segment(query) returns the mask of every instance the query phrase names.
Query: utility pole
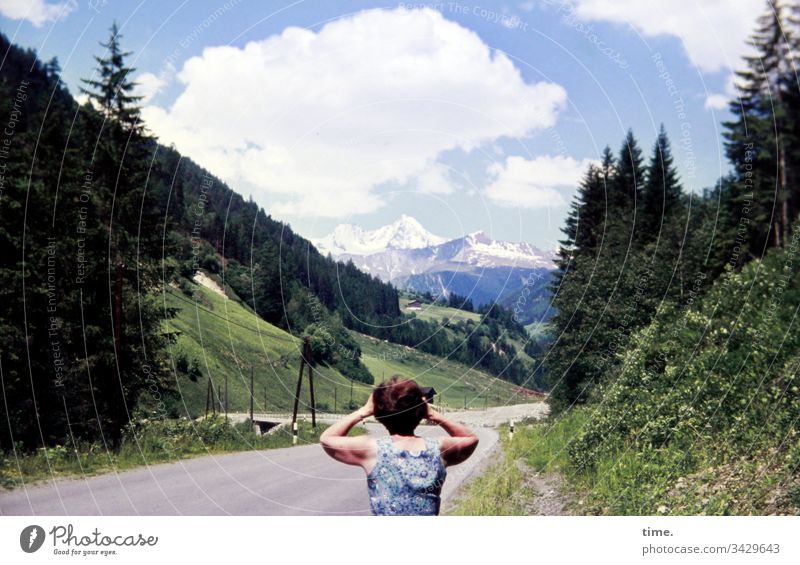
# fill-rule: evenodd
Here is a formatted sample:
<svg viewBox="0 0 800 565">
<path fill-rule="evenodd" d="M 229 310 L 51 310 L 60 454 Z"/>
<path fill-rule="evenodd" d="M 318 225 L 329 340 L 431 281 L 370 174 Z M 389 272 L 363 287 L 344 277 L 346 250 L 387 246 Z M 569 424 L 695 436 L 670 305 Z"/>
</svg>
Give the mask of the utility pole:
<svg viewBox="0 0 800 565">
<path fill-rule="evenodd" d="M 313 382 L 313 371 L 311 363 L 312 354 L 310 340 L 309 336 L 304 336 L 303 341 L 298 378 L 294 400 L 293 414 L 292 419 L 292 429 L 296 435 L 297 423 L 297 418 L 304 367 L 308 364 L 308 374 L 310 390 L 312 422 L 312 427 L 316 428 L 316 415 Z"/>
<path fill-rule="evenodd" d="M 251 425 L 254 421 L 254 370 L 251 366 L 250 373 L 250 417 Z"/>
<path fill-rule="evenodd" d="M 217 404 L 219 401 L 219 394 L 214 385 L 213 381 L 209 376 L 209 381 L 211 389 L 211 402 L 212 416 L 216 416 L 217 412 Z"/>
<path fill-rule="evenodd" d="M 294 435 L 296 436 L 297 424 L 297 416 L 303 375 L 304 365 L 305 359 L 301 352 L 301 356 L 299 372 L 294 399 L 292 421 L 292 430 Z"/>
<path fill-rule="evenodd" d="M 228 391 L 228 376 L 226 372 L 225 379 L 224 401 L 225 419 L 226 425 L 228 422 L 228 402 L 229 398 Z"/>
<path fill-rule="evenodd" d="M 205 418 L 207 418 L 209 409 L 211 390 L 211 382 L 210 377 L 207 383 L 207 392 L 205 410 Z"/>
<path fill-rule="evenodd" d="M 307 341 L 307 351 L 308 355 L 306 361 L 308 368 L 308 373 L 310 393 L 311 407 L 312 424 L 312 428 L 316 429 L 316 416 L 315 399 L 313 377 L 313 368 L 311 362 L 311 352 L 310 341 Z"/>
</svg>

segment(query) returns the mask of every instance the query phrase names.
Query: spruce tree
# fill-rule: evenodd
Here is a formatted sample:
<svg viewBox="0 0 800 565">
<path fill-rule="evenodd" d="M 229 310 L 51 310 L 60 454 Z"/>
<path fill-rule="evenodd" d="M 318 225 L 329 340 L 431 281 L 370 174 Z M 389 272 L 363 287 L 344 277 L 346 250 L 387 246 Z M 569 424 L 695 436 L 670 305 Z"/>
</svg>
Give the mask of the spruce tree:
<svg viewBox="0 0 800 565">
<path fill-rule="evenodd" d="M 125 131 L 138 130 L 143 128 L 140 117 L 140 109 L 138 105 L 142 97 L 134 94 L 136 85 L 131 78 L 136 69 L 126 66 L 126 60 L 132 53 L 121 48 L 121 35 L 115 21 L 110 30 L 110 36 L 108 41 L 100 44 L 106 51 L 104 55 L 94 57 L 97 64 L 96 74 L 98 78 L 82 79 L 87 88 L 81 88 L 82 93 L 86 94 L 104 116 L 119 123 Z"/>
<path fill-rule="evenodd" d="M 628 130 L 626 137 L 620 149 L 617 161 L 617 173 L 611 186 L 609 198 L 609 213 L 614 212 L 614 217 L 618 217 L 628 224 L 629 231 L 633 230 L 634 215 L 641 200 L 642 187 L 644 182 L 644 172 L 642 152 L 632 130 Z"/>
<path fill-rule="evenodd" d="M 654 241 L 658 239 L 665 224 L 671 220 L 667 217 L 678 211 L 681 204 L 681 190 L 675 168 L 668 137 L 662 123 L 646 172 L 646 178 L 642 192 L 642 200 L 640 210 L 640 219 L 637 223 L 641 226 L 640 241 Z"/>
<path fill-rule="evenodd" d="M 101 426 L 114 443 L 118 442 L 140 394 L 155 382 L 164 386 L 163 375 L 165 345 L 159 322 L 163 314 L 157 306 L 154 293 L 162 284 L 158 258 L 160 235 L 165 231 L 160 216 L 166 212 L 164 188 L 148 190 L 149 170 L 157 145 L 146 133 L 140 121 L 139 97 L 132 94 L 136 84 L 129 78 L 133 69 L 125 64 L 130 53 L 122 50 L 118 28 L 113 24 L 108 42 L 100 44 L 106 49 L 106 55 L 97 58 L 97 79 L 84 79 L 88 94 L 98 112 L 87 108 L 83 115 L 83 126 L 95 143 L 87 144 L 85 157 L 86 167 L 92 174 L 91 203 L 99 217 L 102 226 L 86 244 L 96 253 L 104 251 L 105 268 L 93 270 L 88 280 L 98 296 L 100 319 L 90 315 L 92 322 L 105 326 L 107 331 L 95 345 L 103 352 L 95 358 L 102 369 L 94 371 L 104 379 L 97 383 L 102 401 Z"/>
<path fill-rule="evenodd" d="M 600 362 L 592 347 L 586 348 L 587 343 L 593 343 L 593 330 L 601 310 L 594 307 L 604 292 L 598 284 L 598 257 L 607 243 L 605 239 L 607 223 L 606 211 L 609 188 L 615 181 L 616 170 L 614 157 L 607 146 L 604 151 L 600 166 L 590 165 L 573 201 L 562 231 L 565 235 L 557 254 L 556 268 L 550 288 L 553 294 L 552 304 L 555 314 L 548 324 L 550 336 L 554 343 L 545 357 L 547 379 L 551 389 L 551 403 L 555 410 L 563 410 L 577 402 L 585 401 L 596 376 L 595 370 Z"/>
<path fill-rule="evenodd" d="M 735 169 L 738 193 L 731 203 L 737 209 L 731 212 L 741 217 L 741 210 L 746 208 L 749 221 L 748 237 L 745 248 L 750 257 L 762 257 L 766 246 L 781 245 L 787 240 L 793 220 L 797 213 L 797 196 L 796 175 L 793 159 L 798 153 L 798 139 L 793 117 L 798 110 L 797 83 L 793 63 L 793 46 L 797 41 L 784 5 L 774 0 L 767 0 L 765 12 L 758 20 L 756 30 L 750 40 L 757 54 L 744 57 L 745 69 L 736 72 L 738 98 L 731 102 L 731 112 L 737 117 L 725 123 L 726 152 Z"/>
<path fill-rule="evenodd" d="M 691 262 L 691 258 L 687 261 L 685 245 L 690 233 L 687 226 L 691 224 L 689 201 L 684 198 L 665 129 L 662 124 L 653 149 L 653 153 L 648 164 L 642 199 L 639 239 L 644 245 L 642 256 L 650 279 L 649 292 L 644 296 L 640 312 L 649 318 L 664 302 L 681 300 L 692 275 L 687 270 Z"/>
</svg>

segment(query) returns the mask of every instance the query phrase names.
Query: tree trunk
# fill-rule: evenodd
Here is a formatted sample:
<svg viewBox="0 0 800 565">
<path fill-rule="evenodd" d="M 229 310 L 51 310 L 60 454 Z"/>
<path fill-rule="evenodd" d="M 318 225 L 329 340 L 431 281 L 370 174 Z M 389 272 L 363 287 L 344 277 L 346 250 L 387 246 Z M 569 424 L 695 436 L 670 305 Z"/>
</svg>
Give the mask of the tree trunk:
<svg viewBox="0 0 800 565">
<path fill-rule="evenodd" d="M 787 176 L 787 166 L 783 139 L 779 139 L 779 188 L 781 200 L 781 217 L 782 231 L 781 238 L 784 244 L 789 240 L 789 230 L 790 226 L 789 217 L 789 200 Z"/>
<path fill-rule="evenodd" d="M 120 379 L 118 395 L 116 395 L 115 418 L 117 422 L 114 438 L 120 438 L 120 433 L 125 424 L 124 411 L 124 392 L 122 376 L 121 372 L 124 365 L 122 358 L 122 319 L 123 263 L 118 253 L 115 262 L 115 276 L 114 307 L 114 345 Z"/>
</svg>

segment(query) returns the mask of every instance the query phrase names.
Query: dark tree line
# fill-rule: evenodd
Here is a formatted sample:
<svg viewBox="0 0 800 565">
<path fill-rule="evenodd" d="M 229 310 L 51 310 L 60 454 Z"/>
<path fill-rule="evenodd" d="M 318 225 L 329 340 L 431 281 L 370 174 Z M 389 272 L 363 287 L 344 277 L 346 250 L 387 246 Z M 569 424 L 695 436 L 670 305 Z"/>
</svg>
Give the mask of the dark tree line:
<svg viewBox="0 0 800 565">
<path fill-rule="evenodd" d="M 2 385 L 4 397 L 0 442 L 5 450 L 15 441 L 25 446 L 46 445 L 70 437 L 101 440 L 111 446 L 115 445 L 139 398 L 149 390 L 164 389 L 162 317 L 153 292 L 159 284 L 159 264 L 156 252 L 158 217 L 153 213 L 163 195 L 156 190 L 148 192 L 146 182 L 152 140 L 141 125 L 124 64 L 115 27 L 103 56 L 97 58 L 97 79 L 87 83 L 90 102 L 80 109 L 61 82 L 58 62 L 40 63 L 33 52 L 21 50 L 0 35 L 0 48 L 6 54 L 0 81 L 0 95 L 5 111 L 27 84 L 19 119 L 9 140 L 0 210 L 2 249 L 0 283 L 3 289 L 0 329 L 2 333 Z"/>
</svg>

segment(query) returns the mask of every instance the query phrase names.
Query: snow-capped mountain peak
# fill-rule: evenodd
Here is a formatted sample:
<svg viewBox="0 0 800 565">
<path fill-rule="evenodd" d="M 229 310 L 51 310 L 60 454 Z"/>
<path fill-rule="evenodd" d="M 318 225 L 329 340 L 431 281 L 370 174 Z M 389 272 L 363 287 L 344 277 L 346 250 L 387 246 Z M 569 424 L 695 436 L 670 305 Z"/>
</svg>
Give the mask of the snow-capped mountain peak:
<svg viewBox="0 0 800 565">
<path fill-rule="evenodd" d="M 465 237 L 465 241 L 472 245 L 489 244 L 493 241 L 490 236 L 486 234 L 483 230 L 480 230 L 470 233 Z"/>
<path fill-rule="evenodd" d="M 336 227 L 332 233 L 314 242 L 321 252 L 325 253 L 329 252 L 335 256 L 344 254 L 361 255 L 369 255 L 392 249 L 418 249 L 437 245 L 443 243 L 446 239 L 429 232 L 414 218 L 404 214 L 390 224 L 373 230 L 365 230 L 358 226 L 351 224 L 343 224 Z"/>
<path fill-rule="evenodd" d="M 454 239 L 446 239 L 435 235 L 428 231 L 414 218 L 403 215 L 390 224 L 374 230 L 366 230 L 351 224 L 338 225 L 331 234 L 314 242 L 320 250 L 344 260 L 353 260 L 358 267 L 387 281 L 422 273 L 494 268 L 542 269 L 550 270 L 554 268 L 554 252 L 540 250 L 527 242 L 512 242 L 493 240 L 485 231 L 476 231 Z"/>
<path fill-rule="evenodd" d="M 480 267 L 488 267 L 505 266 L 525 268 L 553 268 L 554 255 L 550 252 L 544 252 L 527 242 L 510 242 L 494 240 L 483 232 L 479 231 L 467 235 L 463 240 L 463 244 L 450 260 L 457 262 Z"/>
<path fill-rule="evenodd" d="M 351 261 L 357 268 L 397 287 L 444 296 L 453 293 L 469 297 L 477 306 L 495 302 L 511 308 L 519 308 L 519 296 L 524 296 L 523 318 L 530 321 L 542 318 L 542 312 L 549 313 L 547 283 L 554 266 L 555 251 L 542 251 L 528 242 L 497 241 L 484 231 L 475 231 L 457 238 L 447 239 L 431 234 L 414 218 L 403 215 L 390 224 L 374 230 L 366 230 L 350 224 L 337 226 L 328 236 L 314 242 L 320 251 L 331 254 L 341 261 Z"/>
</svg>

